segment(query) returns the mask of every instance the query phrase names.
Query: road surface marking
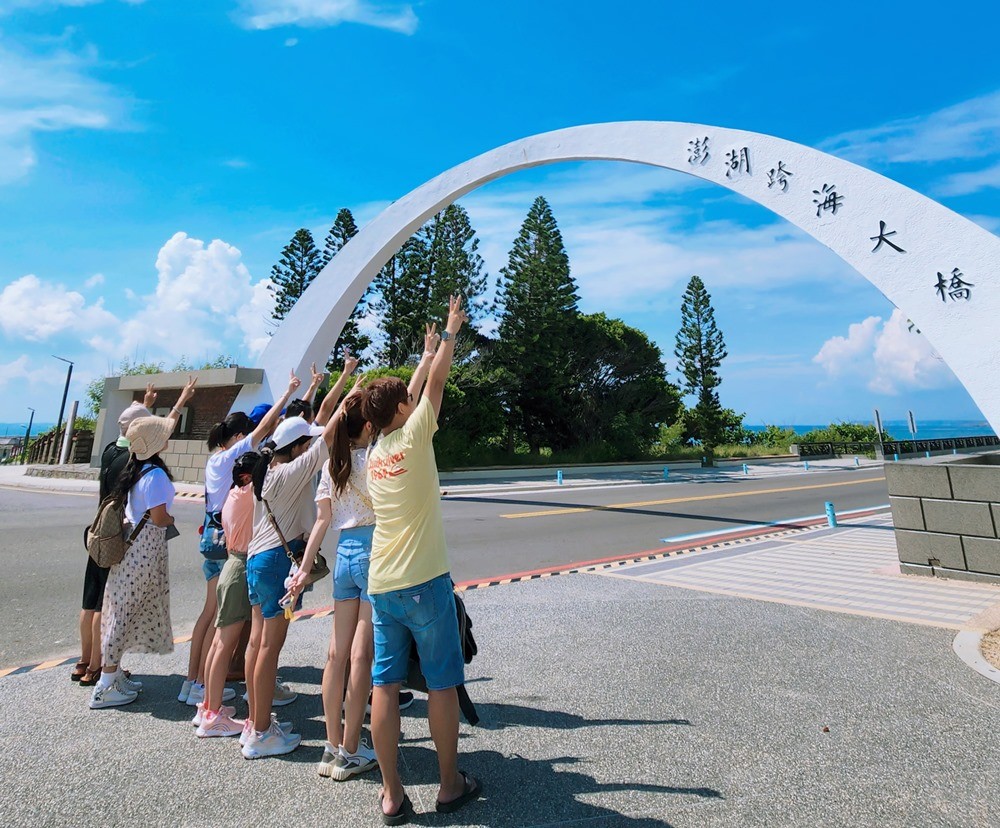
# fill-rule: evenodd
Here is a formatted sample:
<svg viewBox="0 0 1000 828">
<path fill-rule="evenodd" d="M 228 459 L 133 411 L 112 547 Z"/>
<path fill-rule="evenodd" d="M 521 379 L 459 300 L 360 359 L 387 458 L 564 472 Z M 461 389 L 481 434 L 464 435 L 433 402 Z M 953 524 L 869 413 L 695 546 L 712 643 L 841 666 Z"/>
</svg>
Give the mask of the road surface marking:
<svg viewBox="0 0 1000 828">
<path fill-rule="evenodd" d="M 884 481 L 883 476 L 873 478 L 831 483 L 727 493 L 624 503 L 583 507 L 567 507 L 537 511 L 503 514 L 499 516 L 506 519 L 518 519 L 577 514 L 598 511 L 615 511 L 654 506 L 765 495 L 849 486 Z"/>
</svg>

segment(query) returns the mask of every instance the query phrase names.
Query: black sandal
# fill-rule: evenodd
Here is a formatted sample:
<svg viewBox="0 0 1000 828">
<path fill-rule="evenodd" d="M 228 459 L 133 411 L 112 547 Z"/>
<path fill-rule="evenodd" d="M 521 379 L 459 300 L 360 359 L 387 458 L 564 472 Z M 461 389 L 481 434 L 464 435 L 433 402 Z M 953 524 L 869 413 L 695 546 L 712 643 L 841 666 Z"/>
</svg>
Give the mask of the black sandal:
<svg viewBox="0 0 1000 828">
<path fill-rule="evenodd" d="M 70 677 L 72 682 L 79 682 L 89 669 L 89 663 L 81 661 L 75 665 Z"/>
<path fill-rule="evenodd" d="M 465 783 L 464 790 L 460 796 L 453 800 L 443 803 L 439 801 L 436 804 L 436 810 L 440 813 L 452 813 L 457 811 L 469 803 L 479 798 L 481 792 L 481 788 L 477 780 L 463 771 L 460 771 Z"/>
<path fill-rule="evenodd" d="M 394 826 L 406 824 L 409 820 L 409 817 L 413 810 L 412 804 L 408 796 L 404 794 L 404 798 L 402 803 L 395 813 L 389 814 L 384 811 L 382 805 L 385 794 L 380 794 L 378 800 L 378 804 L 383 824 L 387 826 Z"/>
</svg>

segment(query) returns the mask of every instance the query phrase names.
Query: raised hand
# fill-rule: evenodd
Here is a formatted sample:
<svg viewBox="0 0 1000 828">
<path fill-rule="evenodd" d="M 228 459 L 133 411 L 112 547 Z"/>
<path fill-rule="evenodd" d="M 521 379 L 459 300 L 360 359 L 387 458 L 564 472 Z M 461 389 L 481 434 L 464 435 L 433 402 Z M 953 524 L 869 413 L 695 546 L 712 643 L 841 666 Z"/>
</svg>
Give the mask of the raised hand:
<svg viewBox="0 0 1000 828">
<path fill-rule="evenodd" d="M 157 397 L 157 392 L 154 384 L 150 382 L 146 386 L 143 402 L 144 407 L 152 410 L 155 404 Z"/>
<path fill-rule="evenodd" d="M 310 386 L 315 390 L 321 385 L 325 377 L 325 373 L 317 371 L 317 367 L 315 361 L 311 365 L 311 381 Z"/>
<path fill-rule="evenodd" d="M 423 355 L 433 357 L 440 342 L 440 336 L 437 332 L 437 323 L 426 325 Z"/>
<path fill-rule="evenodd" d="M 289 396 L 299 389 L 298 388 L 301 386 L 301 380 L 295 375 L 294 371 L 290 371 L 288 387 Z"/>
<path fill-rule="evenodd" d="M 469 319 L 467 314 L 463 307 L 463 298 L 460 294 L 456 296 L 451 296 L 449 302 L 449 314 L 446 329 L 450 334 L 455 335 Z"/>
<path fill-rule="evenodd" d="M 352 374 L 357 368 L 359 364 L 359 360 L 350 354 L 349 350 L 346 347 L 343 352 L 344 360 L 344 374 L 348 376 Z"/>
<path fill-rule="evenodd" d="M 191 399 L 194 395 L 197 382 L 197 377 L 189 375 L 188 381 L 182 390 L 176 407 L 180 408 L 183 407 L 186 402 Z"/>
</svg>

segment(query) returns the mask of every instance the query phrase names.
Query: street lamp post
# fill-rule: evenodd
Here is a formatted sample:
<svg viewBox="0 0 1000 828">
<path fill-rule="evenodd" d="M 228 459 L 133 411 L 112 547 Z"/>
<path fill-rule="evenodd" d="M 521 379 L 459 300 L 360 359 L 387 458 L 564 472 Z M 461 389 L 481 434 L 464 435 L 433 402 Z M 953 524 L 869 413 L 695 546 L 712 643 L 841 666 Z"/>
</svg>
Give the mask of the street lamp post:
<svg viewBox="0 0 1000 828">
<path fill-rule="evenodd" d="M 63 417 L 74 364 L 73 362 L 64 358 L 55 355 L 51 355 L 55 358 L 68 364 L 67 376 L 61 403 L 55 432 L 56 446 L 56 452 L 54 456 L 55 462 L 58 462 L 59 456 L 58 439 Z"/>
<path fill-rule="evenodd" d="M 26 456 L 30 439 L 34 413 L 35 413 L 35 409 L 28 407 L 31 413 L 28 424 L 24 444 L 22 449 L 21 462 L 22 466 L 26 461 Z"/>
</svg>

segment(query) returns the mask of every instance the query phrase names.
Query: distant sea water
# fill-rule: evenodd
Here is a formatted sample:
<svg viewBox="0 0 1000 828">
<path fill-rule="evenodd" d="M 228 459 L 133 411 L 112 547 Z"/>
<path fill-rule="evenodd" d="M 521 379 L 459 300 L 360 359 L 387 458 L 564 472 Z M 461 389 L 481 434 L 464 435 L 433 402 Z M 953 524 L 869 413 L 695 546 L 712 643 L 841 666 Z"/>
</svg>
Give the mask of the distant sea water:
<svg viewBox="0 0 1000 828">
<path fill-rule="evenodd" d="M 24 436 L 28 420 L 20 423 L 0 423 L 0 437 L 7 436 Z M 36 435 L 54 427 L 55 422 L 39 422 L 32 423 L 32 435 Z"/>
<path fill-rule="evenodd" d="M 985 420 L 917 420 L 917 438 L 922 439 L 947 439 L 951 438 L 995 435 L 994 431 Z M 910 438 L 908 422 L 904 420 L 883 420 L 883 428 L 895 439 L 906 439 Z M 827 428 L 828 424 L 817 425 L 796 424 L 782 427 L 792 429 L 798 434 L 803 434 L 816 429 Z M 751 431 L 763 431 L 766 426 L 746 424 L 746 428 Z M 871 426 L 872 421 L 860 421 Z"/>
</svg>

